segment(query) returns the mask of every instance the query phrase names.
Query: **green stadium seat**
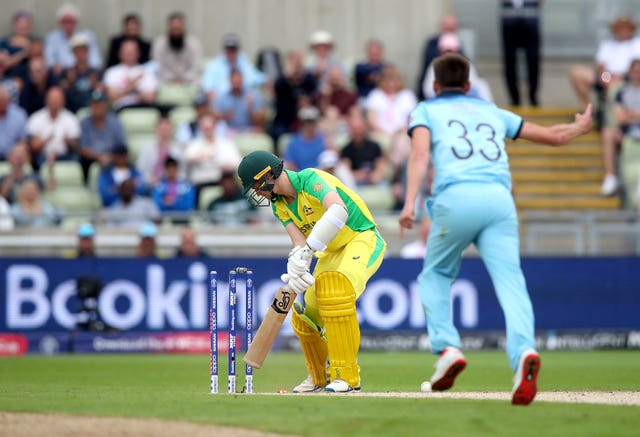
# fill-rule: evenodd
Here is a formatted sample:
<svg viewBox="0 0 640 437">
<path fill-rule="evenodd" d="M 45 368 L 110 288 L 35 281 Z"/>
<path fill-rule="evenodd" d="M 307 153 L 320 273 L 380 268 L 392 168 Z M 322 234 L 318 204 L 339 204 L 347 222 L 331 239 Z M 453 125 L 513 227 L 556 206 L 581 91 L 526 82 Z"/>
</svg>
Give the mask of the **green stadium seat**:
<svg viewBox="0 0 640 437">
<path fill-rule="evenodd" d="M 53 169 L 53 173 L 57 186 L 75 186 L 79 187 L 83 186 L 83 179 L 82 168 L 79 162 L 75 161 L 59 161 L 54 162 Z M 45 181 L 49 178 L 49 165 L 43 165 L 40 169 L 40 178 Z"/>
<path fill-rule="evenodd" d="M 253 151 L 260 150 L 272 152 L 273 150 L 273 142 L 271 137 L 264 133 L 238 133 L 233 139 L 241 154 L 241 155 L 245 156 Z"/>
<path fill-rule="evenodd" d="M 77 213 L 96 212 L 100 207 L 100 201 L 98 193 L 89 189 L 79 186 L 68 186 L 64 187 L 57 187 L 55 191 L 46 192 L 43 197 L 56 207 L 64 212 Z"/>
<path fill-rule="evenodd" d="M 222 195 L 223 191 L 222 187 L 218 186 L 208 186 L 201 189 L 199 196 L 198 205 L 198 209 L 201 211 L 206 211 L 209 204 L 216 198 Z"/>
<path fill-rule="evenodd" d="M 156 141 L 156 134 L 153 132 L 138 132 L 136 133 L 132 133 L 127 136 L 127 142 L 129 153 L 129 161 L 135 164 L 136 161 L 141 149 L 147 145 Z"/>
<path fill-rule="evenodd" d="M 393 208 L 395 201 L 390 187 L 386 186 L 371 186 L 368 185 L 364 186 L 358 186 L 356 191 L 362 198 L 370 210 L 375 211 L 387 211 Z"/>
<path fill-rule="evenodd" d="M 157 122 L 160 116 L 160 112 L 154 108 L 125 108 L 117 114 L 127 135 L 134 133 L 149 133 L 154 132 Z"/>
<path fill-rule="evenodd" d="M 169 117 L 174 127 L 174 128 L 186 122 L 190 122 L 195 119 L 196 115 L 195 109 L 191 106 L 179 106 L 169 111 Z"/>
<path fill-rule="evenodd" d="M 194 85 L 176 84 L 164 84 L 159 87 L 157 95 L 157 101 L 159 104 L 170 105 L 191 105 L 195 98 L 198 92 L 198 88 Z"/>
</svg>

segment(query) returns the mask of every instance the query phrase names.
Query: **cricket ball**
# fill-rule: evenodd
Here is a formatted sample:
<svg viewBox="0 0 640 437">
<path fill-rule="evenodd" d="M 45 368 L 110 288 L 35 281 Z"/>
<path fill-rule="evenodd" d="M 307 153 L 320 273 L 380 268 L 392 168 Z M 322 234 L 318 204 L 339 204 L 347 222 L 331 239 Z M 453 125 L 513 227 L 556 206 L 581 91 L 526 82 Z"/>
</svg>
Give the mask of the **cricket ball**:
<svg viewBox="0 0 640 437">
<path fill-rule="evenodd" d="M 420 388 L 421 392 L 432 392 L 432 390 L 431 383 L 428 381 L 424 381 L 423 383 L 422 381 Z"/>
</svg>

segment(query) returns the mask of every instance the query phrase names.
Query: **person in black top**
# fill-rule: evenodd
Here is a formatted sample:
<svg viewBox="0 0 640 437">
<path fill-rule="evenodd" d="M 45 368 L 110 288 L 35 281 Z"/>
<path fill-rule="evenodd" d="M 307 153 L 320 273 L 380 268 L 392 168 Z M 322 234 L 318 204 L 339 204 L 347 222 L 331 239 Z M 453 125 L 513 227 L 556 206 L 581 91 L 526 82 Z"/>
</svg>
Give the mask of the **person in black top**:
<svg viewBox="0 0 640 437">
<path fill-rule="evenodd" d="M 107 67 L 111 67 L 120 63 L 119 54 L 120 47 L 124 40 L 131 39 L 137 43 L 139 51 L 139 63 L 144 64 L 150 60 L 151 43 L 142 37 L 142 25 L 140 17 L 134 13 L 129 13 L 123 19 L 123 31 L 121 35 L 115 36 L 111 39 L 109 49 L 107 61 Z"/>
</svg>

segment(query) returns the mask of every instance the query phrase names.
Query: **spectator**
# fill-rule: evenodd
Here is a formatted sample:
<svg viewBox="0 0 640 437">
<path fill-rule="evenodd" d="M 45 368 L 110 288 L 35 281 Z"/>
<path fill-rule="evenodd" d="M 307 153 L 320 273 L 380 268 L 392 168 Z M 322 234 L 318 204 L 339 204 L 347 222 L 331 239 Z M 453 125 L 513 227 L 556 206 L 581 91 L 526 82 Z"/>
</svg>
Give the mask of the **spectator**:
<svg viewBox="0 0 640 437">
<path fill-rule="evenodd" d="M 43 199 L 40 194 L 40 188 L 36 180 L 30 179 L 26 179 L 19 187 L 17 200 L 12 204 L 12 213 L 16 226 L 21 227 L 47 227 L 59 224 L 59 217 L 54 207 L 47 201 Z"/>
<path fill-rule="evenodd" d="M 325 150 L 326 146 L 324 137 L 318 128 L 318 121 L 320 114 L 317 108 L 311 106 L 300 108 L 298 116 L 301 122 L 301 126 L 299 132 L 292 137 L 287 147 L 285 154 L 285 167 L 290 170 L 299 171 L 308 168 L 317 168 L 318 164 L 318 158 L 321 152 Z"/>
<path fill-rule="evenodd" d="M 83 177 L 85 186 L 88 182 L 89 171 L 92 164 L 96 162 L 101 166 L 105 166 L 110 162 L 112 148 L 119 144 L 124 144 L 126 141 L 123 127 L 118 117 L 109 110 L 107 95 L 97 89 L 90 95 L 90 115 L 80 121 L 81 134 L 79 144 L 79 149 L 80 161 L 83 171 Z"/>
<path fill-rule="evenodd" d="M 218 184 L 225 170 L 235 171 L 242 157 L 235 144 L 226 138 L 221 138 L 216 136 L 215 131 L 216 120 L 214 115 L 208 114 L 202 117 L 199 122 L 199 127 L 202 135 L 196 138 L 187 145 L 185 152 L 185 159 L 187 166 L 190 181 L 196 186 L 196 203 L 198 203 L 200 192 L 203 187 Z"/>
<path fill-rule="evenodd" d="M 100 72 L 89 65 L 88 60 L 89 51 L 87 37 L 83 34 L 75 34 L 71 40 L 71 45 L 76 61 L 73 66 L 64 70 L 60 76 L 60 86 L 65 90 L 67 107 L 71 112 L 76 113 L 79 109 L 84 108 L 89 106 L 91 93 L 96 90 L 100 83 Z"/>
<path fill-rule="evenodd" d="M 358 94 L 348 89 L 347 81 L 340 67 L 334 66 L 329 69 L 325 82 L 321 84 L 320 93 L 319 106 L 323 115 L 320 124 L 320 128 L 325 135 L 329 143 L 335 147 L 347 131 L 347 126 L 346 117 L 353 108 L 357 109 Z"/>
<path fill-rule="evenodd" d="M 0 196 L 6 199 L 10 203 L 16 202 L 18 190 L 23 182 L 27 180 L 32 179 L 36 181 L 42 190 L 44 186 L 37 172 L 34 173 L 30 165 L 31 157 L 26 143 L 18 143 L 10 150 L 7 160 L 10 165 L 10 172 L 0 178 Z M 53 189 L 54 183 L 50 180 L 47 189 Z"/>
<path fill-rule="evenodd" d="M 439 55 L 438 44 L 440 36 L 445 33 L 457 33 L 459 29 L 459 22 L 457 16 L 452 13 L 445 13 L 441 18 L 439 28 L 439 33 L 432 36 L 428 39 L 423 50 L 422 63 L 416 89 L 416 93 L 418 100 L 423 100 L 427 97 L 424 94 L 423 84 L 428 70 L 433 60 Z M 464 55 L 463 50 L 460 53 Z"/>
<path fill-rule="evenodd" d="M 6 52 L 9 56 L 8 65 L 8 69 L 12 70 L 20 64 L 26 63 L 29 49 L 33 37 L 31 33 L 32 27 L 32 18 L 30 13 L 21 9 L 13 15 L 12 22 L 12 29 L 11 34 L 0 40 L 0 52 Z"/>
<path fill-rule="evenodd" d="M 156 240 L 157 236 L 157 226 L 153 222 L 147 221 L 140 225 L 138 232 L 139 238 L 139 243 L 136 249 L 135 257 L 141 258 L 156 257 L 157 244 Z"/>
<path fill-rule="evenodd" d="M 99 46 L 96 38 L 93 32 L 87 29 L 78 29 L 77 26 L 80 15 L 78 9 L 73 5 L 69 3 L 64 3 L 58 10 L 56 15 L 58 22 L 58 28 L 48 33 L 45 38 L 44 50 L 47 67 L 52 68 L 56 75 L 60 73 L 63 69 L 72 67 L 75 63 L 75 58 L 70 44 L 73 36 L 78 33 L 84 34 L 87 38 L 89 49 L 89 65 L 93 68 L 100 69 L 102 65 L 102 60 Z"/>
<path fill-rule="evenodd" d="M 107 69 L 104 74 L 104 84 L 106 88 L 109 99 L 116 111 L 123 109 L 124 107 L 139 106 L 147 106 L 155 104 L 158 84 L 156 79 L 150 71 L 139 63 L 139 57 L 138 46 L 136 42 L 132 40 L 126 40 L 121 44 L 120 51 L 120 63 Z"/>
<path fill-rule="evenodd" d="M 621 15 L 611 23 L 610 28 L 613 38 L 602 41 L 599 45 L 595 58 L 595 71 L 593 66 L 577 65 L 571 66 L 569 76 L 573 87 L 583 107 L 589 103 L 591 90 L 594 86 L 605 93 L 613 85 L 619 83 L 623 76 L 628 71 L 632 60 L 640 56 L 640 38 L 635 36 L 637 24 L 629 17 Z"/>
<path fill-rule="evenodd" d="M 603 141 L 608 140 L 604 145 L 604 159 L 607 172 L 602 188 L 602 195 L 610 195 L 616 192 L 620 185 L 617 175 L 610 170 L 616 170 L 616 145 L 621 142 L 622 153 L 620 160 L 623 169 L 622 173 L 626 194 L 625 205 L 632 208 L 638 196 L 635 191 L 640 173 L 640 156 L 638 150 L 640 150 L 640 58 L 632 61 L 628 74 L 628 80 L 618 91 L 614 99 L 613 116 L 616 127 L 609 125 L 604 128 L 602 134 Z"/>
<path fill-rule="evenodd" d="M 77 149 L 80 132 L 80 125 L 76 116 L 64 108 L 65 100 L 63 89 L 54 86 L 47 92 L 46 101 L 46 107 L 36 112 L 29 117 L 27 124 L 28 143 L 32 154 L 32 164 L 37 171 L 42 162 L 52 155 L 56 159 L 72 159 Z"/>
<path fill-rule="evenodd" d="M 182 167 L 183 157 L 182 149 L 178 145 L 173 142 L 173 127 L 170 119 L 165 115 L 161 115 L 156 125 L 156 137 L 155 141 L 148 143 L 140 150 L 135 167 L 142 173 L 145 183 L 150 186 L 154 185 L 162 178 L 165 173 L 165 166 L 167 158 L 171 156 L 177 160 L 179 173 L 182 177 L 185 173 Z"/>
<path fill-rule="evenodd" d="M 267 76 L 256 68 L 248 59 L 246 54 L 240 52 L 240 40 L 238 36 L 234 34 L 226 34 L 222 40 L 224 53 L 216 57 L 206 65 L 203 76 L 202 88 L 206 93 L 210 103 L 214 102 L 217 96 L 221 95 L 229 91 L 231 87 L 230 80 L 230 74 L 233 69 L 241 71 L 244 84 L 247 89 L 252 89 L 262 87 L 266 82 Z"/>
<path fill-rule="evenodd" d="M 216 98 L 214 106 L 218 119 L 226 121 L 227 125 L 233 133 L 248 132 L 264 132 L 266 110 L 264 102 L 260 94 L 254 90 L 244 87 L 243 78 L 241 71 L 233 69 L 231 73 L 230 78 L 231 87 L 229 91 L 221 94 Z"/>
<path fill-rule="evenodd" d="M 307 65 L 308 69 L 315 77 L 319 84 L 322 84 L 326 79 L 330 70 L 333 66 L 340 68 L 344 77 L 347 75 L 344 64 L 333 56 L 333 52 L 335 47 L 333 37 L 328 31 L 322 30 L 313 32 L 310 38 L 310 47 L 312 54 Z"/>
<path fill-rule="evenodd" d="M 182 13 L 174 12 L 167 18 L 167 34 L 157 36 L 153 43 L 152 56 L 157 65 L 159 76 L 159 81 L 164 83 L 195 84 L 200 79 L 202 59 L 202 49 L 199 39 L 185 30 L 185 17 Z"/>
<path fill-rule="evenodd" d="M 334 149 L 325 149 L 318 157 L 318 169 L 322 170 L 338 178 L 343 184 L 351 189 L 355 190 L 357 187 L 356 181 L 353 174 L 346 163 L 340 159 L 340 155 Z"/>
<path fill-rule="evenodd" d="M 139 179 L 132 177 L 123 181 L 118 188 L 117 200 L 103 211 L 106 224 L 111 226 L 124 227 L 128 228 L 141 226 L 146 221 L 154 221 L 160 219 L 160 212 L 151 198 L 137 194 L 139 191 Z"/>
<path fill-rule="evenodd" d="M 278 154 L 277 145 L 278 139 L 282 134 L 294 132 L 297 128 L 297 112 L 299 108 L 303 106 L 301 100 L 310 105 L 314 99 L 317 92 L 318 83 L 314 76 L 309 72 L 305 70 L 303 60 L 304 56 L 301 50 L 293 50 L 287 53 L 283 74 L 275 81 L 274 88 L 274 102 L 275 112 L 271 127 L 270 134 L 274 141 L 274 149 Z"/>
<path fill-rule="evenodd" d="M 18 66 L 13 69 L 10 68 L 10 56 L 7 51 L 0 50 L 0 85 L 8 90 L 11 102 L 19 103 L 20 92 L 23 86 L 23 82 L 20 76 L 13 71 L 20 68 Z"/>
<path fill-rule="evenodd" d="M 367 128 L 366 121 L 361 113 L 355 113 L 349 119 L 349 132 L 350 140 L 341 151 L 341 157 L 347 164 L 355 180 L 358 185 L 376 185 L 384 181 L 386 166 L 386 162 L 382 151 L 378 143 L 371 140 L 367 137 Z"/>
<path fill-rule="evenodd" d="M 282 65 L 280 52 L 278 48 L 271 46 L 260 48 L 256 57 L 256 67 L 267 76 L 268 80 L 273 83 L 279 77 L 282 75 Z"/>
<path fill-rule="evenodd" d="M 129 13 L 124 16 L 122 23 L 123 28 L 122 33 L 111 38 L 109 48 L 107 63 L 107 68 L 116 65 L 120 62 L 119 57 L 120 50 L 122 43 L 126 40 L 132 40 L 137 44 L 139 57 L 137 63 L 144 64 L 150 60 L 151 46 L 150 42 L 142 36 L 142 24 L 139 16 L 134 13 Z"/>
<path fill-rule="evenodd" d="M 489 101 L 493 101 L 492 94 L 486 80 L 481 79 L 474 65 L 469 60 L 470 72 L 470 79 L 471 87 L 467 94 L 470 96 L 477 97 Z M 459 37 L 453 33 L 445 33 L 440 36 L 438 43 L 438 50 L 440 55 L 447 53 L 454 53 L 461 54 L 461 42 Z M 435 78 L 433 64 L 428 69 L 423 85 L 423 94 L 427 100 L 435 97 L 434 82 Z"/>
<path fill-rule="evenodd" d="M 111 162 L 102 168 L 98 177 L 98 191 L 100 195 L 103 206 L 107 207 L 111 206 L 119 200 L 122 191 L 121 186 L 124 181 L 130 181 L 136 194 L 143 196 L 147 194 L 147 188 L 145 184 L 141 173 L 133 166 L 129 162 L 128 148 L 123 144 L 119 144 L 112 149 L 111 156 Z"/>
<path fill-rule="evenodd" d="M 212 200 L 207 207 L 207 211 L 209 211 L 212 222 L 218 225 L 229 226 L 238 226 L 250 223 L 252 220 L 251 212 L 255 210 L 255 207 L 249 204 L 243 195 L 241 187 L 237 181 L 235 171 L 224 171 L 219 184 L 223 190 L 221 195 Z"/>
<path fill-rule="evenodd" d="M 195 113 L 195 117 L 193 120 L 185 122 L 179 125 L 176 130 L 176 139 L 180 145 L 185 145 L 201 135 L 199 127 L 199 121 L 203 116 L 212 114 L 212 109 L 209 104 L 206 94 L 200 92 L 193 101 L 193 106 Z M 217 122 L 215 129 L 215 136 L 221 138 L 227 136 L 227 130 L 226 123 L 222 122 Z"/>
<path fill-rule="evenodd" d="M 197 244 L 196 237 L 194 230 L 188 227 L 186 227 L 181 230 L 180 237 L 180 246 L 176 252 L 175 257 L 187 257 L 194 258 L 207 256 L 200 248 Z"/>
<path fill-rule="evenodd" d="M 0 160 L 6 160 L 11 150 L 17 144 L 26 141 L 26 134 L 27 114 L 21 107 L 11 102 L 11 98 L 9 90 L 0 84 L 0 133 Z"/>
<path fill-rule="evenodd" d="M 95 235 L 95 227 L 90 223 L 82 223 L 78 228 L 77 233 L 77 237 L 76 258 L 92 258 L 96 256 L 94 239 Z"/>
<path fill-rule="evenodd" d="M 366 44 L 366 60 L 357 64 L 354 70 L 355 81 L 359 97 L 366 98 L 371 91 L 376 87 L 379 81 L 383 67 L 387 65 L 384 59 L 384 47 L 382 41 L 375 39 L 369 39 Z"/>
<path fill-rule="evenodd" d="M 537 97 L 540 67 L 540 20 L 542 5 L 542 0 L 509 0 L 501 2 L 501 30 L 503 53 L 503 61 L 504 73 L 511 105 L 520 106 L 520 95 L 518 83 L 517 53 L 519 49 L 524 49 L 527 61 L 527 72 L 529 101 L 532 106 L 538 106 L 538 97 Z"/>
<path fill-rule="evenodd" d="M 42 58 L 44 63 L 44 44 L 42 39 L 36 38 L 34 36 L 28 48 L 26 57 L 24 61 L 14 66 L 11 72 L 14 80 L 18 81 L 18 97 L 19 95 L 19 91 L 21 91 L 24 83 L 29 79 L 29 64 L 32 59 L 37 58 Z M 51 75 L 55 78 L 52 71 Z"/>
<path fill-rule="evenodd" d="M 415 240 L 401 247 L 400 257 L 406 259 L 423 259 L 426 255 L 426 244 L 431 226 L 431 222 L 428 216 L 424 216 L 419 220 L 418 238 Z"/>
<path fill-rule="evenodd" d="M 0 232 L 8 231 L 12 231 L 14 229 L 15 225 L 13 217 L 11 210 L 11 207 L 9 203 L 4 197 L 0 196 Z"/>
<path fill-rule="evenodd" d="M 189 181 L 179 177 L 179 164 L 177 160 L 170 156 L 165 159 L 164 170 L 164 174 L 152 188 L 152 197 L 160 211 L 165 212 L 187 212 L 193 210 L 195 206 L 195 190 L 193 185 Z"/>
<path fill-rule="evenodd" d="M 35 56 L 29 59 L 27 76 L 24 79 L 22 88 L 20 92 L 19 101 L 20 106 L 24 108 L 29 116 L 45 106 L 45 97 L 49 89 L 57 85 L 58 81 L 52 71 L 47 69 L 44 58 L 39 56 Z"/>
<path fill-rule="evenodd" d="M 417 104 L 416 98 L 412 91 L 404 87 L 401 75 L 398 69 L 394 66 L 386 66 L 382 71 L 381 79 L 377 88 L 372 91 L 367 98 L 365 103 L 368 121 L 374 134 L 388 141 L 391 136 L 399 131 L 404 131 L 407 126 L 408 117 L 410 113 Z"/>
</svg>

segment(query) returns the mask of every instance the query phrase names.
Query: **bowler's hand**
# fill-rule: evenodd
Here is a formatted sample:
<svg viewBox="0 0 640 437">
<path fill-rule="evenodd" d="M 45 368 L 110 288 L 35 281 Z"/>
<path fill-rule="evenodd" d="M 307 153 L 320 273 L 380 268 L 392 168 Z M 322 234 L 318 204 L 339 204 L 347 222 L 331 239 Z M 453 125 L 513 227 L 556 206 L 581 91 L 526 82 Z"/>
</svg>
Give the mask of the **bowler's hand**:
<svg viewBox="0 0 640 437">
<path fill-rule="evenodd" d="M 574 123 L 579 126 L 582 132 L 585 133 L 589 132 L 591 130 L 593 122 L 592 117 L 592 105 L 590 102 L 585 109 L 584 113 L 578 113 L 575 115 L 575 119 Z"/>
<path fill-rule="evenodd" d="M 413 204 L 405 204 L 405 205 L 401 212 L 398 220 L 400 225 L 399 234 L 400 238 L 402 238 L 404 233 L 404 229 L 412 229 L 415 219 L 415 212 Z"/>
</svg>

